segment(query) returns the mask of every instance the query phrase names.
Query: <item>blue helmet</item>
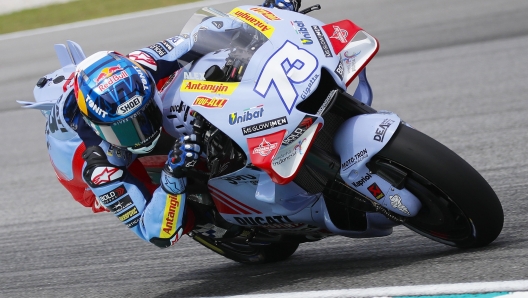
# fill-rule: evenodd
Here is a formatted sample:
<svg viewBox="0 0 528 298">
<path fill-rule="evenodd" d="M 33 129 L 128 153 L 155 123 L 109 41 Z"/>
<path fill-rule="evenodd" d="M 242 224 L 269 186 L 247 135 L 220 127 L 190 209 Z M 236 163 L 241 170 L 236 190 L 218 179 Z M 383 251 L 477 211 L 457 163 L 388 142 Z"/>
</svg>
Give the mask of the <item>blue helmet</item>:
<svg viewBox="0 0 528 298">
<path fill-rule="evenodd" d="M 153 149 L 160 136 L 162 125 L 162 114 L 155 100 L 158 96 L 155 83 L 147 72 L 137 63 L 118 53 L 105 51 L 95 53 L 84 60 L 77 66 L 74 86 L 78 106 L 85 120 L 100 137 L 114 146 L 126 148 L 136 154 L 147 153 Z"/>
<path fill-rule="evenodd" d="M 265 1 L 262 6 L 267 7 L 273 8 L 274 7 L 281 9 L 289 10 L 294 11 L 298 11 L 301 5 L 301 0 L 265 0 Z"/>
</svg>

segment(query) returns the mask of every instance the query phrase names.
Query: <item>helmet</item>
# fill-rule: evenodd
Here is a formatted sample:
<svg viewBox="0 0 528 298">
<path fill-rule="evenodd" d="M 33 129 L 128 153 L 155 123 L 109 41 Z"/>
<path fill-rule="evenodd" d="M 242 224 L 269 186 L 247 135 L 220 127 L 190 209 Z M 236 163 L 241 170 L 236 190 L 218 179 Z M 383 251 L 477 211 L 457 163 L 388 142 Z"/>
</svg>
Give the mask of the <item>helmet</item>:
<svg viewBox="0 0 528 298">
<path fill-rule="evenodd" d="M 156 90 L 156 86 L 149 74 L 137 63 L 116 52 L 103 51 L 95 53 L 78 64 L 74 84 L 75 95 L 77 99 L 77 104 L 85 120 L 100 137 L 114 146 L 126 148 L 130 151 L 137 154 L 148 153 L 153 149 L 160 136 L 162 124 L 162 114 L 156 102 L 160 102 L 159 96 Z"/>
</svg>

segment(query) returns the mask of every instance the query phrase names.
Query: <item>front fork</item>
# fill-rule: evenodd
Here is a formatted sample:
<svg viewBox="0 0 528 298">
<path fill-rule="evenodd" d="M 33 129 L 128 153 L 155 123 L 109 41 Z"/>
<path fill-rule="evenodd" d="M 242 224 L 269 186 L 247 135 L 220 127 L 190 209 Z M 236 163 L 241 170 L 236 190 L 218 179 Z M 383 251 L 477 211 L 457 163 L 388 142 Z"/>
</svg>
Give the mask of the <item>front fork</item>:
<svg viewBox="0 0 528 298">
<path fill-rule="evenodd" d="M 389 112 L 379 112 L 370 114 L 365 114 L 353 117 L 345 121 L 336 133 L 334 140 L 334 148 L 341 159 L 340 175 L 345 183 L 378 205 L 395 214 L 405 217 L 414 217 L 422 207 L 420 200 L 403 186 L 390 179 L 372 171 L 367 167 L 367 163 L 388 143 L 401 123 L 400 119 L 396 114 Z"/>
</svg>

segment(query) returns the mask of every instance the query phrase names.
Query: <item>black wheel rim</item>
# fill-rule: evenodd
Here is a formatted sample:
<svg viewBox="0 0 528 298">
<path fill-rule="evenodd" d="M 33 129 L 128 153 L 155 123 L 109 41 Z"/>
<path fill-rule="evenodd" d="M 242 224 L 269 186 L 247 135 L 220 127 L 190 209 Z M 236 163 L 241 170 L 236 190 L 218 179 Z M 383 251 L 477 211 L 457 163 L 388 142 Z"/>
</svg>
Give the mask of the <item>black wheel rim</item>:
<svg viewBox="0 0 528 298">
<path fill-rule="evenodd" d="M 475 229 L 472 222 L 450 197 L 428 180 L 412 170 L 407 168 L 392 161 L 385 160 L 381 161 L 376 161 L 378 165 L 385 163 L 396 166 L 408 174 L 405 180 L 405 188 L 415 195 L 422 203 L 422 207 L 416 216 L 405 219 L 403 225 L 421 235 L 441 243 L 452 246 L 466 246 L 470 245 L 475 241 L 475 237 L 474 233 Z"/>
</svg>

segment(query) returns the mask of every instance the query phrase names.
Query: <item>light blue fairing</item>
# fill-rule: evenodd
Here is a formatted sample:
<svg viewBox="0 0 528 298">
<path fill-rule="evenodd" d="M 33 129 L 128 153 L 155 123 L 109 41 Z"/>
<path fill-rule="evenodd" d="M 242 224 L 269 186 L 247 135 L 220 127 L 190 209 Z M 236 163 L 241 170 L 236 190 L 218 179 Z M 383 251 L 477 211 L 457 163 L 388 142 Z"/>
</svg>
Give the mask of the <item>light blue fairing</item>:
<svg viewBox="0 0 528 298">
<path fill-rule="evenodd" d="M 366 68 L 364 68 L 359 74 L 357 78 L 358 80 L 358 85 L 353 95 L 353 97 L 366 104 L 370 106 L 371 106 L 373 98 L 373 95 L 372 90 L 368 81 L 366 73 Z"/>
<path fill-rule="evenodd" d="M 176 106 L 190 107 L 202 115 L 216 127 L 228 135 L 250 156 L 247 139 L 263 137 L 286 130 L 285 137 L 291 133 L 307 115 L 294 107 L 308 97 L 321 82 L 321 69 L 325 68 L 341 89 L 347 89 L 337 70 L 343 66 L 340 55 L 325 56 L 313 30 L 309 29 L 300 34 L 302 28 L 322 27 L 324 23 L 305 15 L 271 9 L 272 17 L 265 24 L 275 29 L 272 37 L 258 49 L 245 70 L 242 80 L 226 94 L 209 94 L 189 92 L 179 85 L 186 84 L 185 73 L 197 74 L 204 73 L 212 64 L 223 68 L 229 51 L 224 50 L 206 55 L 176 77 L 173 84 L 164 93 L 164 109 L 168 110 Z M 325 229 L 333 233 L 350 237 L 365 237 L 384 236 L 392 233 L 392 227 L 398 224 L 377 213 L 367 213 L 367 229 L 363 231 L 342 231 L 333 224 L 321 194 L 309 194 L 293 182 L 282 185 L 274 182 L 266 172 L 247 167 L 237 171 L 209 181 L 210 190 L 215 203 L 223 217 L 229 222 L 243 226 L 264 226 L 269 229 L 286 230 L 297 233 L 309 233 Z M 405 216 L 414 216 L 420 208 L 420 202 L 406 190 L 393 190 L 389 183 L 379 177 L 369 173 L 366 164 L 389 140 L 399 124 L 399 118 L 393 114 L 374 114 L 355 117 L 345 122 L 335 137 L 337 150 L 345 169 L 341 173 L 344 180 L 371 199 L 372 195 L 366 188 L 376 181 L 386 197 L 373 200 L 395 213 Z M 372 102 L 372 91 L 368 82 L 365 67 L 357 75 L 358 84 L 353 96 L 369 106 Z M 287 122 L 277 127 L 246 134 L 244 129 L 253 125 L 269 123 L 280 117 L 286 117 Z M 193 104 L 197 98 L 205 95 L 212 98 L 225 100 L 221 107 L 206 107 Z M 255 6 L 241 6 L 245 12 L 261 21 L 267 19 L 260 11 L 252 10 Z M 373 139 L 380 127 L 387 118 L 391 124 L 383 133 L 383 141 Z M 303 153 L 288 153 L 295 145 L 288 146 L 283 144 L 276 156 L 295 156 Z M 231 117 L 245 115 L 248 110 L 254 115 L 250 119 L 242 118 L 234 124 Z M 365 53 L 369 42 L 374 42 L 373 37 L 366 41 L 358 41 Z M 324 121 L 319 115 L 311 115 L 314 119 L 312 127 Z M 358 57 L 358 65 L 368 63 L 369 56 Z M 347 80 L 352 78 L 353 74 L 349 70 L 344 72 Z M 371 56 L 378 50 L 375 43 L 371 52 Z M 354 158 L 360 158 L 359 162 L 349 161 Z M 248 157 L 248 166 L 252 160 Z"/>
</svg>

